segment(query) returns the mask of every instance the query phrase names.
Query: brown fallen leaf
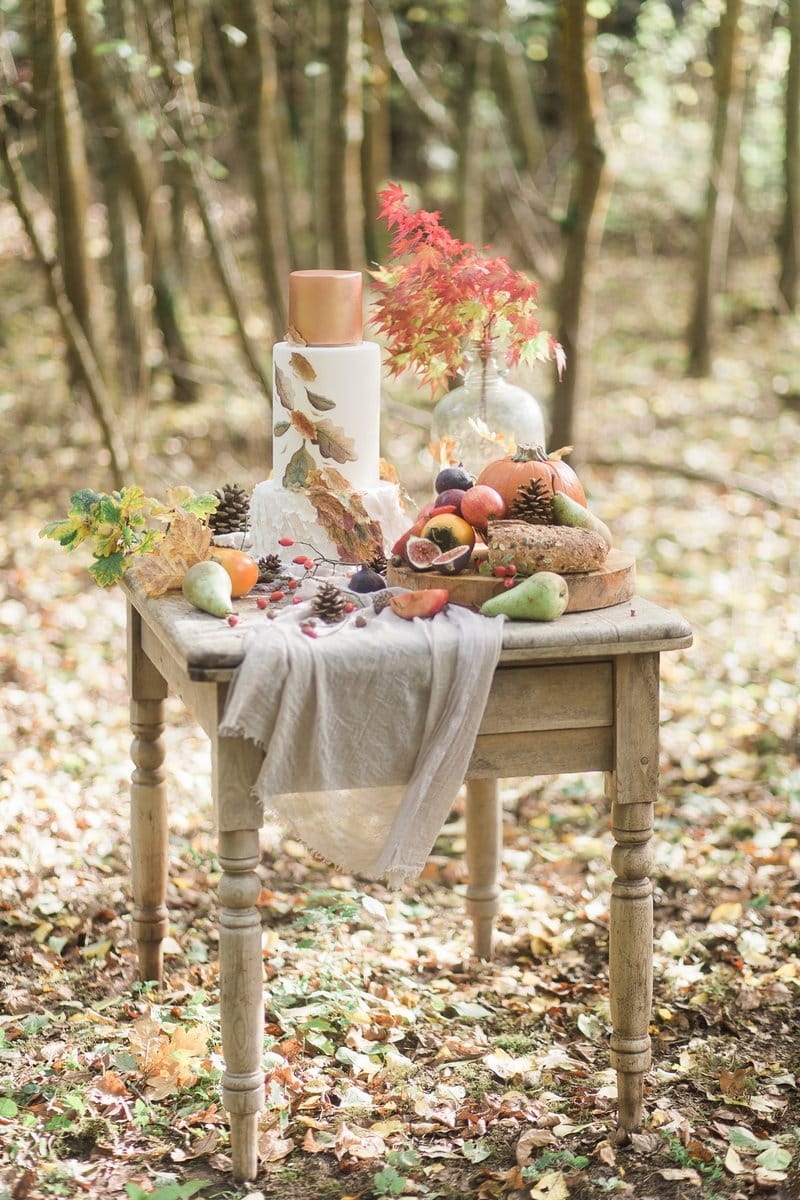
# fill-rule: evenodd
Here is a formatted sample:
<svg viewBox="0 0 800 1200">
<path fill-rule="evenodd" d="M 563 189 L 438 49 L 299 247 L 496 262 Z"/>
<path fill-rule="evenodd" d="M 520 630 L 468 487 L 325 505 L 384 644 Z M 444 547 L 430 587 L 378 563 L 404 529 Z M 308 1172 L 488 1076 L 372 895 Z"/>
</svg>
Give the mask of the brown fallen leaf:
<svg viewBox="0 0 800 1200">
<path fill-rule="evenodd" d="M 352 1126 L 342 1123 L 337 1131 L 334 1144 L 334 1151 L 339 1162 L 348 1157 L 360 1160 L 370 1160 L 384 1157 L 386 1150 L 386 1144 L 383 1138 L 379 1135 L 357 1126 Z"/>
<path fill-rule="evenodd" d="M 667 1181 L 684 1181 L 698 1187 L 701 1185 L 701 1178 L 698 1172 L 692 1168 L 663 1168 L 656 1173 L 663 1179 Z"/>
<path fill-rule="evenodd" d="M 526 1166 L 534 1156 L 534 1152 L 544 1146 L 551 1144 L 557 1139 L 550 1129 L 544 1129 L 534 1128 L 526 1131 L 517 1142 L 515 1149 L 515 1156 L 517 1164 L 521 1167 Z"/>
<path fill-rule="evenodd" d="M 275 1129 L 267 1129 L 258 1134 L 258 1147 L 259 1159 L 266 1163 L 283 1161 L 295 1148 L 295 1144 L 292 1138 L 282 1138 Z"/>
<path fill-rule="evenodd" d="M 171 590 L 179 590 L 189 567 L 209 557 L 213 531 L 193 514 L 179 508 L 175 514 L 165 535 L 156 550 L 144 557 L 132 569 L 137 584 L 147 596 L 155 597 L 160 596 Z"/>
<path fill-rule="evenodd" d="M 724 1067 L 720 1068 L 719 1075 L 720 1089 L 723 1095 L 731 1097 L 741 1097 L 748 1094 L 753 1088 L 755 1082 L 752 1064 L 734 1070 L 730 1070 Z"/>
</svg>

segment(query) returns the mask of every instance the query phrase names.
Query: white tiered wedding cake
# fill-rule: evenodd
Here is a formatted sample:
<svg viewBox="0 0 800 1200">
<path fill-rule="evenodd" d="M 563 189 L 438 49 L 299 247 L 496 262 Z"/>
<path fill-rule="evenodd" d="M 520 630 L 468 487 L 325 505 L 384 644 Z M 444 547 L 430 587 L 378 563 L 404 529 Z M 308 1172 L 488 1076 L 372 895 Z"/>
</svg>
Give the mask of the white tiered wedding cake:
<svg viewBox="0 0 800 1200">
<path fill-rule="evenodd" d="M 320 522 L 317 506 L 327 487 L 337 493 L 341 477 L 358 496 L 369 517 L 380 524 L 385 549 L 389 547 L 408 525 L 397 485 L 380 480 L 380 350 L 376 343 L 363 341 L 362 275 L 355 271 L 313 270 L 292 272 L 289 283 L 289 330 L 286 340 L 273 347 L 273 478 L 254 487 L 250 515 L 253 552 L 259 556 L 275 552 L 281 536 L 313 544 L 325 557 L 339 558 L 338 546 Z"/>
</svg>

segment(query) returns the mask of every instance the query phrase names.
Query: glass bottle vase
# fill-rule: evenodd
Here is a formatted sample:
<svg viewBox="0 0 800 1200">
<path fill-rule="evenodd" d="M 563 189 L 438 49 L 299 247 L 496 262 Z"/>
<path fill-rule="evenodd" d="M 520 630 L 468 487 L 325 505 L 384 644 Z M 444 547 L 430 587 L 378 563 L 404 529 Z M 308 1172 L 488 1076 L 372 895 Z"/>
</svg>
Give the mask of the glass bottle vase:
<svg viewBox="0 0 800 1200">
<path fill-rule="evenodd" d="M 528 391 L 505 380 L 507 368 L 499 362 L 495 348 L 472 343 L 466 352 L 462 383 L 442 397 L 433 408 L 431 428 L 433 442 L 438 442 L 446 436 L 456 441 L 449 458 L 462 462 L 467 470 L 477 477 L 484 466 L 510 452 L 513 444 L 545 447 L 544 419 L 540 405 Z"/>
</svg>

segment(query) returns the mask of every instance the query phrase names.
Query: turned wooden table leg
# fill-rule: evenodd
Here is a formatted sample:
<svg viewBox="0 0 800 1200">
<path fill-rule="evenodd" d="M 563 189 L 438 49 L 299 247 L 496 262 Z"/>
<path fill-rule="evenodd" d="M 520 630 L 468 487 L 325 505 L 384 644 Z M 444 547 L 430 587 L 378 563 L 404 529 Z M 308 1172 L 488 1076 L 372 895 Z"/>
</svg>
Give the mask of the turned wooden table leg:
<svg viewBox="0 0 800 1200">
<path fill-rule="evenodd" d="M 468 883 L 466 893 L 467 911 L 472 920 L 474 954 L 487 960 L 492 957 L 495 920 L 499 904 L 499 880 L 502 852 L 502 811 L 499 795 L 498 781 L 494 779 L 470 781 L 466 786 L 466 858 L 468 870 Z"/>
<path fill-rule="evenodd" d="M 131 755 L 134 767 L 130 791 L 131 868 L 133 900 L 132 931 L 137 943 L 139 975 L 142 980 L 163 981 L 163 961 L 162 942 L 168 930 L 168 914 L 165 901 L 168 871 L 168 822 L 166 789 L 162 767 L 165 756 L 163 702 L 167 691 L 165 681 L 142 651 L 140 637 L 141 621 L 137 612 L 131 606 L 128 616 L 130 716 L 132 734 Z"/>
<path fill-rule="evenodd" d="M 261 919 L 257 901 L 261 885 L 257 870 L 260 860 L 258 830 L 261 823 L 261 809 L 250 793 L 262 758 L 251 743 L 217 737 L 213 750 L 214 784 L 219 824 L 219 859 L 223 874 L 219 886 L 220 958 L 220 1015 L 225 1068 L 222 1078 L 222 1100 L 230 1121 L 232 1168 L 235 1181 L 255 1180 L 258 1168 L 257 1137 L 259 1115 L 265 1104 L 263 1062 L 264 1018 Z"/>
<path fill-rule="evenodd" d="M 651 1058 L 649 1030 L 652 999 L 653 915 L 650 844 L 658 773 L 658 654 L 619 657 L 615 669 L 615 770 L 607 778 L 608 795 L 612 802 L 612 829 L 616 844 L 612 852 L 612 864 L 616 877 L 612 886 L 610 922 L 610 951 L 611 1061 L 618 1078 L 618 1124 L 626 1134 L 639 1128 L 642 1122 L 644 1073 L 649 1069 Z"/>
</svg>

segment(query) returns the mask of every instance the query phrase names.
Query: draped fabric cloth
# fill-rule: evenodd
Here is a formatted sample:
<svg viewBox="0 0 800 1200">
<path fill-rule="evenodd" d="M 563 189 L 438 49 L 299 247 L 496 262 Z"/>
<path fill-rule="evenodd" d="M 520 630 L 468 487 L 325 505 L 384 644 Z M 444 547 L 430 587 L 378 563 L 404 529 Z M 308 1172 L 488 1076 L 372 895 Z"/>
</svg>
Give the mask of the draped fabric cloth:
<svg viewBox="0 0 800 1200">
<path fill-rule="evenodd" d="M 483 617 L 455 604 L 431 619 L 403 620 L 387 608 L 377 615 L 370 604 L 359 613 L 367 625 L 355 623 L 359 612 L 334 625 L 315 624 L 316 639 L 308 637 L 299 627 L 311 609 L 305 604 L 287 610 L 247 636 L 244 658 L 229 693 L 220 734 L 254 740 L 266 753 L 255 789 L 261 801 L 311 849 L 342 869 L 398 885 L 421 871 L 461 785 L 473 749 L 502 642 L 502 619 Z"/>
</svg>

